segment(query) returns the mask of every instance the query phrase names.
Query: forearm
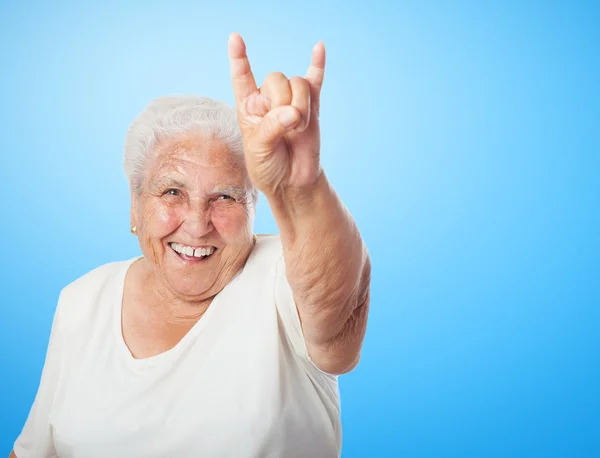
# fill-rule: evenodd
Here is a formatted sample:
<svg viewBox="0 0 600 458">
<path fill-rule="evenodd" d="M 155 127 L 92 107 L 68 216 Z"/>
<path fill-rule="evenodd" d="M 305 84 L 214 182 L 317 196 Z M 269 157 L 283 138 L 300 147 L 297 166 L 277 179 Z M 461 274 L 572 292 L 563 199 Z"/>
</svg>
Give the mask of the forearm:
<svg viewBox="0 0 600 458">
<path fill-rule="evenodd" d="M 370 277 L 370 265 L 367 251 L 354 220 L 329 183 L 323 172 L 312 187 L 302 190 L 281 191 L 276 195 L 267 197 L 280 232 L 283 246 L 287 277 L 293 292 L 303 326 L 306 339 L 316 344 L 324 344 L 342 334 L 352 316 L 367 315 L 354 312 L 367 302 Z"/>
</svg>

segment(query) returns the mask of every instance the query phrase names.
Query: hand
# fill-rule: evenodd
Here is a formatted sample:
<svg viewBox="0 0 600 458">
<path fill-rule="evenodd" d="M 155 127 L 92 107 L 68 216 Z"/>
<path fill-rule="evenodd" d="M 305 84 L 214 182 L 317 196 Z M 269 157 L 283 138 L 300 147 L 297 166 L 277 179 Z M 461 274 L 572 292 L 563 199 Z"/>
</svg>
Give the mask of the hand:
<svg viewBox="0 0 600 458">
<path fill-rule="evenodd" d="M 269 73 L 261 89 L 257 87 L 246 52 L 245 43 L 239 34 L 233 33 L 229 39 L 229 54 L 234 93 L 236 102 L 239 124 L 242 132 L 246 162 L 249 175 L 255 186 L 268 197 L 293 189 L 302 190 L 311 187 L 322 174 L 319 157 L 320 153 L 319 106 L 320 93 L 324 77 L 325 63 L 325 51 L 323 43 L 319 42 L 313 50 L 311 63 L 305 78 L 295 77 L 289 79 L 281 73 Z"/>
</svg>

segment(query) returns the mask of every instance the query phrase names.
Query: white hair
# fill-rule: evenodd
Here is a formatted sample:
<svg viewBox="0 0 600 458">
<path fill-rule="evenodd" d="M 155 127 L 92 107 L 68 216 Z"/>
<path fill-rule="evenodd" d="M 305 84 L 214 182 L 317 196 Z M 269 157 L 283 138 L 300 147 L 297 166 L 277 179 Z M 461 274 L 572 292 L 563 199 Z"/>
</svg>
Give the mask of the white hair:
<svg viewBox="0 0 600 458">
<path fill-rule="evenodd" d="M 124 148 L 124 170 L 133 192 L 139 192 L 144 182 L 144 175 L 148 161 L 154 156 L 156 146 L 159 142 L 170 139 L 179 134 L 186 133 L 199 133 L 211 135 L 225 142 L 231 154 L 236 157 L 245 165 L 241 132 L 238 123 L 235 108 L 223 102 L 213 100 L 207 97 L 191 95 L 176 95 L 157 98 L 150 102 L 132 123 L 127 132 Z M 252 201 L 256 202 L 258 192 L 253 185 L 251 192 Z"/>
</svg>

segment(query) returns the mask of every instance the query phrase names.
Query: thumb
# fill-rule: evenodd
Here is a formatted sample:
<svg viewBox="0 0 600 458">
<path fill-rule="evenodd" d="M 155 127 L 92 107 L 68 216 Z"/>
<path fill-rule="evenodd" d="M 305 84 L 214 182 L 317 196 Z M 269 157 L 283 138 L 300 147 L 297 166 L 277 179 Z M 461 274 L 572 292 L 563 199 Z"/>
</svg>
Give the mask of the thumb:
<svg viewBox="0 0 600 458">
<path fill-rule="evenodd" d="M 280 106 L 268 112 L 263 118 L 261 122 L 256 128 L 254 142 L 255 146 L 262 149 L 271 149 L 284 135 L 292 130 L 297 126 L 301 119 L 300 111 L 292 106 Z"/>
</svg>

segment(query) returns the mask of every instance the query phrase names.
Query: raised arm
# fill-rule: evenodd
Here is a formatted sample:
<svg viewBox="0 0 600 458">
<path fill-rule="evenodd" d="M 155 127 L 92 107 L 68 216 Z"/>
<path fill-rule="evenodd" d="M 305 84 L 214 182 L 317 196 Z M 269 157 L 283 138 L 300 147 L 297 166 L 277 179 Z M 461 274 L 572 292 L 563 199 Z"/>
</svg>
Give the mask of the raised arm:
<svg viewBox="0 0 600 458">
<path fill-rule="evenodd" d="M 371 268 L 368 253 L 354 221 L 328 181 L 320 163 L 320 129 L 319 124 L 320 94 L 325 68 L 325 50 L 322 43 L 318 43 L 313 50 L 311 64 L 305 78 L 297 77 L 288 80 L 282 73 L 270 73 L 260 89 L 256 85 L 246 53 L 245 45 L 240 35 L 232 34 L 229 43 L 229 55 L 239 123 L 242 130 L 247 168 L 251 179 L 267 198 L 281 234 L 287 278 L 292 290 L 298 310 L 309 355 L 315 364 L 323 371 L 337 374 L 348 372 L 357 364 L 367 322 Z"/>
</svg>

